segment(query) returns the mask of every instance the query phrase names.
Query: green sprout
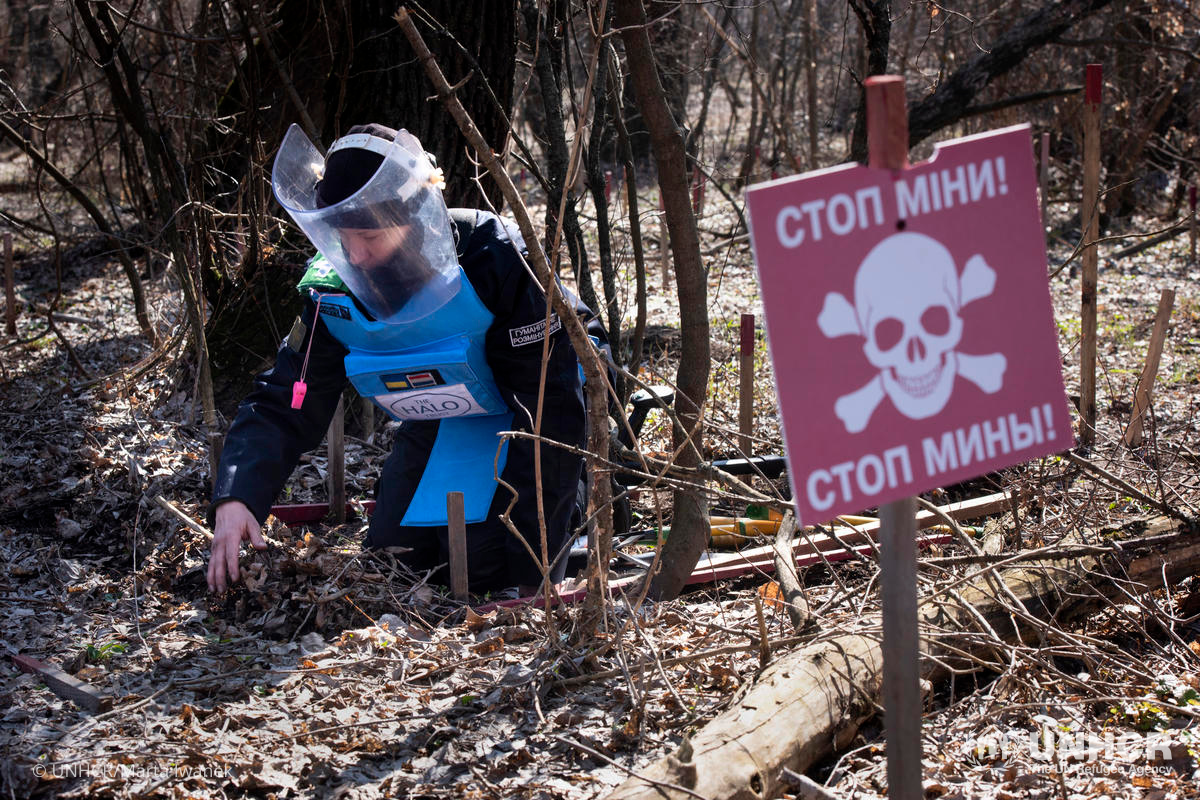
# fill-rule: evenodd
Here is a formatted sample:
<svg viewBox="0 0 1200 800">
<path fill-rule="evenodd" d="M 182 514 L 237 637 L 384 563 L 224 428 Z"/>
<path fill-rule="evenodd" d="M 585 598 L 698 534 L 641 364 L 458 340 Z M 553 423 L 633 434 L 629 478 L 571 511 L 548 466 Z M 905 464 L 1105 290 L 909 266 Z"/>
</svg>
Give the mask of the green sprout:
<svg viewBox="0 0 1200 800">
<path fill-rule="evenodd" d="M 110 659 L 114 653 L 122 654 L 126 652 L 126 646 L 119 642 L 109 642 L 98 647 L 93 644 L 88 644 L 86 648 L 86 657 L 89 662 L 96 662 Z"/>
</svg>

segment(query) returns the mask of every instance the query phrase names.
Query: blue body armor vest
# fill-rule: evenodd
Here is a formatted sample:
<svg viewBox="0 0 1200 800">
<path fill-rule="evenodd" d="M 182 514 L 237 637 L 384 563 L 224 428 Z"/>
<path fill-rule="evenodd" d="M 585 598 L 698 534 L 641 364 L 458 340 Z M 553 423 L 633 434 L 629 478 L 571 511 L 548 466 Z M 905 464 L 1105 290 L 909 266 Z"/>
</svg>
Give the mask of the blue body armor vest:
<svg viewBox="0 0 1200 800">
<path fill-rule="evenodd" d="M 360 396 L 370 398 L 394 418 L 403 421 L 440 421 L 435 442 L 415 493 L 400 524 L 407 526 L 439 526 L 447 523 L 446 494 L 452 491 L 463 491 L 466 522 L 485 521 L 497 486 L 495 477 L 504 467 L 509 442 L 496 434 L 512 428 L 512 411 L 503 400 L 485 357 L 484 337 L 494 319 L 463 274 L 458 293 L 440 309 L 412 324 L 387 324 L 368 319 L 347 294 L 311 291 L 328 331 L 350 351 L 345 358 L 346 374 Z"/>
</svg>

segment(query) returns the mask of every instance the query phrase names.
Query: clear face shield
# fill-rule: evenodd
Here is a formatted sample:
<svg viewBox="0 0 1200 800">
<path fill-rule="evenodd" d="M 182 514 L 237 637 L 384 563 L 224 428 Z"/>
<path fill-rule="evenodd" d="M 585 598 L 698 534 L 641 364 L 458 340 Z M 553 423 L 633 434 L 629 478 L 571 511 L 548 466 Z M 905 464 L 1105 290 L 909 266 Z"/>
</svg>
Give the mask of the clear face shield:
<svg viewBox="0 0 1200 800">
<path fill-rule="evenodd" d="M 271 181 L 276 198 L 314 246 L 326 257 L 357 299 L 379 322 L 410 323 L 434 312 L 455 296 L 461 280 L 449 215 L 439 187 L 433 180 L 441 181 L 416 138 L 402 129 L 393 142 L 368 134 L 354 134 L 335 141 L 328 155 L 352 147 L 380 154 L 384 159 L 366 183 L 341 201 L 321 208 L 317 189 L 324 176 L 326 160 L 297 125 L 293 124 L 288 130 L 274 163 Z"/>
</svg>

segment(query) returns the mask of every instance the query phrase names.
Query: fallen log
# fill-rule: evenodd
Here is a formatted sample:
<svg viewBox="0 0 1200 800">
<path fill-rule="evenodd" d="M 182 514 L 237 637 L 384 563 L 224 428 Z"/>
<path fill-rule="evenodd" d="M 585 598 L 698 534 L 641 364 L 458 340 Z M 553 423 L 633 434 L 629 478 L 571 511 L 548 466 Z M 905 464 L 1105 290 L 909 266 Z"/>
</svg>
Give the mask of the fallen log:
<svg viewBox="0 0 1200 800">
<path fill-rule="evenodd" d="M 609 800 L 641 800 L 694 797 L 758 800 L 776 796 L 788 787 L 784 769 L 801 773 L 826 756 L 843 748 L 879 707 L 882 677 L 881 620 L 876 614 L 863 620 L 863 629 L 874 633 L 846 633 L 818 640 L 773 662 L 736 707 L 730 708 L 684 742 L 676 752 L 644 768 L 609 795 Z M 1030 567 L 1001 571 L 986 568 L 921 601 L 922 677 L 934 680 L 946 677 L 952 664 L 962 664 L 962 645 L 953 651 L 938 644 L 940 634 L 983 622 L 1011 642 L 1039 630 L 1037 620 L 1051 620 L 1060 624 L 1090 613 L 1121 592 L 1146 591 L 1177 581 L 1200 570 L 1200 542 L 1195 524 L 1161 517 L 1144 524 L 1139 538 L 1113 542 L 1090 536 L 1089 543 L 1098 543 L 1095 552 L 1065 558 L 1049 551 L 1039 553 L 1040 562 Z M 984 641 L 975 646 L 984 654 L 990 645 Z M 663 787 L 668 784 L 684 788 L 686 792 Z M 1119 576 L 1122 586 L 1108 576 Z"/>
</svg>

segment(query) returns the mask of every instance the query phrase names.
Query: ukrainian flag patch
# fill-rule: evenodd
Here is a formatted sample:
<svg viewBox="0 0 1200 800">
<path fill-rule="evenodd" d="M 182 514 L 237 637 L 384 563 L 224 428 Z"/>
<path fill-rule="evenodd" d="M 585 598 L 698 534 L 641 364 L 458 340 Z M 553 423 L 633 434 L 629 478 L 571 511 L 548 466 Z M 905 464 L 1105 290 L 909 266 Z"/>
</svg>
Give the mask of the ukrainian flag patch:
<svg viewBox="0 0 1200 800">
<path fill-rule="evenodd" d="M 406 391 L 411 389 L 424 388 L 445 384 L 445 382 L 437 370 L 425 370 L 417 372 L 382 375 L 381 379 L 388 391 Z"/>
</svg>

